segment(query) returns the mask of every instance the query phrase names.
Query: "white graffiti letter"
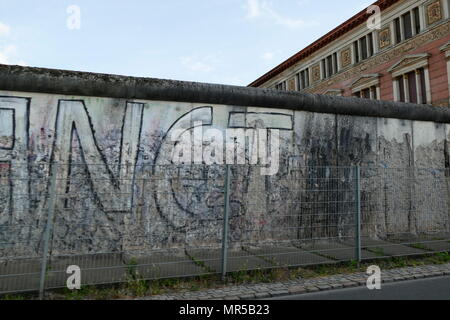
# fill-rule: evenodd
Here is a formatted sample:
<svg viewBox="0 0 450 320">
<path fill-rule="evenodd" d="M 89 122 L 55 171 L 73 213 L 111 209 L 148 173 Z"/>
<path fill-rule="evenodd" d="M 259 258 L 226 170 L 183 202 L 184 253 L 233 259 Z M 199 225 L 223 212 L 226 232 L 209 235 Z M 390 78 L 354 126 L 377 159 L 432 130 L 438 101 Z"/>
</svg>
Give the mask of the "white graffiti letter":
<svg viewBox="0 0 450 320">
<path fill-rule="evenodd" d="M 25 217 L 29 209 L 28 182 L 29 177 L 28 158 L 28 149 L 29 105 L 30 101 L 26 98 L 4 97 L 0 97 L 0 164 L 11 187 L 10 191 L 0 187 L 0 196 L 2 200 L 7 198 L 6 207 L 0 206 L 0 224 L 7 222 L 11 224 L 16 223 Z M 5 194 L 12 192 L 12 196 Z"/>
<path fill-rule="evenodd" d="M 266 148 L 260 149 L 260 153 L 261 161 L 263 165 L 269 165 L 269 167 L 265 167 L 261 168 L 261 175 L 272 176 L 278 173 L 279 169 L 280 153 L 280 134 L 279 130 L 269 129 L 270 140 L 269 149 L 270 155 L 267 160 Z M 264 134 L 264 135 L 268 134 L 266 130 L 260 130 L 260 135 Z M 261 144 L 259 148 L 262 148 Z M 261 135 L 260 138 L 261 140 Z"/>
<path fill-rule="evenodd" d="M 105 158 L 95 136 L 95 129 L 90 115 L 84 101 L 70 100 L 60 100 L 57 113 L 56 124 L 56 139 L 52 157 L 52 161 L 66 164 L 70 164 L 72 149 L 72 138 L 76 137 L 85 156 L 83 160 L 89 173 L 93 187 L 103 208 L 109 211 L 127 211 L 131 209 L 132 198 L 126 195 L 133 192 L 133 185 L 135 166 L 139 148 L 144 104 L 127 102 L 124 111 L 123 129 L 120 150 L 120 168 L 115 173 L 104 160 Z M 58 178 L 55 182 L 57 191 L 62 194 L 70 193 L 67 183 L 70 171 L 70 165 L 60 165 L 58 169 Z M 109 195 L 115 191 L 125 196 L 112 198 Z"/>
</svg>

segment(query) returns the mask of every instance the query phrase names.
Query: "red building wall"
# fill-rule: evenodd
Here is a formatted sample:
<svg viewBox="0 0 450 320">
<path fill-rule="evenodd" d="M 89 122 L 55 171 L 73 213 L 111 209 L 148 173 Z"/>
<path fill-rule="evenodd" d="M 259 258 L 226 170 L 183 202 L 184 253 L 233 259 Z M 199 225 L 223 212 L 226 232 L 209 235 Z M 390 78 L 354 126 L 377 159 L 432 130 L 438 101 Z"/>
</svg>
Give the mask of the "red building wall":
<svg viewBox="0 0 450 320">
<path fill-rule="evenodd" d="M 447 70 L 447 60 L 444 52 L 441 51 L 441 47 L 450 41 L 450 35 L 447 36 L 406 52 L 404 55 L 427 53 L 430 54 L 428 66 L 431 92 L 432 105 L 448 106 L 450 93 L 449 90 Z M 382 75 L 380 78 L 380 90 L 381 100 L 394 100 L 393 79 L 391 74 L 388 70 L 396 63 L 402 59 L 396 58 L 372 68 L 362 71 L 361 74 L 373 74 L 378 73 Z M 332 89 L 343 89 L 343 96 L 352 96 L 352 92 L 350 86 L 353 81 L 357 79 L 357 76 L 333 85 Z"/>
</svg>

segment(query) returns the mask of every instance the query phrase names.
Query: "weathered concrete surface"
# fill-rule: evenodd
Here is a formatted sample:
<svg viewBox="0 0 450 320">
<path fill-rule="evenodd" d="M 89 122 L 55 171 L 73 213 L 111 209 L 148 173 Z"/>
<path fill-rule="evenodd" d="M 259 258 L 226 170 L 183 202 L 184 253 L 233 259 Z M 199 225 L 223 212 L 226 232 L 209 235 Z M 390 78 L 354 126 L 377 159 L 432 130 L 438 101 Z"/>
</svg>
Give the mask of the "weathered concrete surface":
<svg viewBox="0 0 450 320">
<path fill-rule="evenodd" d="M 427 250 L 420 249 L 409 246 L 386 241 L 376 240 L 365 237 L 362 240 L 361 244 L 364 249 L 368 251 L 374 252 L 378 257 L 398 256 L 415 255 L 419 255 L 427 253 Z M 349 241 L 346 243 L 350 245 Z"/>
<path fill-rule="evenodd" d="M 439 252 L 449 252 L 450 250 L 450 241 L 446 240 L 442 240 L 444 241 L 433 241 L 422 243 L 423 247 L 432 251 Z"/>
<path fill-rule="evenodd" d="M 0 292 L 6 293 L 8 292 L 31 291 L 37 290 L 39 286 L 39 280 L 41 263 L 41 259 L 31 258 L 23 258 L 25 259 L 5 260 L 0 260 Z"/>
<path fill-rule="evenodd" d="M 246 251 L 240 250 L 232 250 L 228 252 L 227 269 L 228 272 L 236 272 L 246 270 L 253 270 L 270 268 L 275 266 L 274 264 L 250 254 Z M 218 273 L 222 272 L 222 255 L 220 249 L 208 249 L 190 249 L 186 252 L 193 258 L 193 260 L 205 266 L 209 272 Z"/>
<path fill-rule="evenodd" d="M 276 246 L 250 247 L 245 248 L 249 253 L 267 261 L 279 267 L 297 266 L 306 265 L 325 264 L 333 262 L 325 257 L 308 252 L 295 247 L 280 246 L 274 245 Z"/>
<path fill-rule="evenodd" d="M 332 259 L 339 261 L 350 261 L 356 259 L 356 253 L 355 244 L 352 246 L 349 242 L 347 245 L 337 242 L 329 242 L 325 243 L 321 242 L 311 242 L 313 243 L 306 244 L 302 246 L 303 249 L 322 256 L 329 257 Z M 361 253 L 361 259 L 373 259 L 377 257 L 376 254 L 362 248 Z"/>
<path fill-rule="evenodd" d="M 376 239 L 450 231 L 448 174 L 445 170 L 450 166 L 448 143 L 450 139 L 450 110 L 428 106 L 283 92 L 259 89 L 126 77 L 0 65 L 0 257 L 39 254 L 42 249 L 42 236 L 47 217 L 50 185 L 57 190 L 52 253 L 58 255 L 83 254 L 118 251 L 137 256 L 147 250 L 193 247 L 220 247 L 224 198 L 224 167 L 168 169 L 175 143 L 169 139 L 175 130 L 200 131 L 215 129 L 223 133 L 230 128 L 249 130 L 265 128 L 271 133 L 280 129 L 280 168 L 275 176 L 261 176 L 258 167 L 238 166 L 232 170 L 230 228 L 230 241 L 237 246 L 250 241 L 267 245 L 279 241 L 323 239 L 340 240 L 354 237 L 354 165 L 362 165 L 362 205 L 363 235 Z M 56 178 L 51 175 L 52 163 L 59 163 Z"/>
</svg>

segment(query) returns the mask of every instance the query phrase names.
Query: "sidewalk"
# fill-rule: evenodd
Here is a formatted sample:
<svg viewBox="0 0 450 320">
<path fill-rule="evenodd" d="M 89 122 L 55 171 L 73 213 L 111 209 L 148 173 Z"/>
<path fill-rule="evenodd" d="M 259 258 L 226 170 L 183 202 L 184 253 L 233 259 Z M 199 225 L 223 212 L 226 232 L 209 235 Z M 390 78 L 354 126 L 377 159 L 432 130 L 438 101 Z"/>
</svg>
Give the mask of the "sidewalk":
<svg viewBox="0 0 450 320">
<path fill-rule="evenodd" d="M 359 286 L 365 286 L 367 281 L 368 275 L 364 273 L 353 273 L 355 274 L 336 275 L 327 277 L 312 279 L 298 279 L 285 282 L 231 286 L 218 289 L 213 289 L 191 292 L 186 292 L 153 296 L 137 299 L 140 300 L 242 300 L 259 299 L 292 295 Z M 383 283 L 393 282 L 450 275 L 450 263 L 439 265 L 430 265 L 415 267 L 409 267 L 382 271 L 382 279 Z"/>
</svg>

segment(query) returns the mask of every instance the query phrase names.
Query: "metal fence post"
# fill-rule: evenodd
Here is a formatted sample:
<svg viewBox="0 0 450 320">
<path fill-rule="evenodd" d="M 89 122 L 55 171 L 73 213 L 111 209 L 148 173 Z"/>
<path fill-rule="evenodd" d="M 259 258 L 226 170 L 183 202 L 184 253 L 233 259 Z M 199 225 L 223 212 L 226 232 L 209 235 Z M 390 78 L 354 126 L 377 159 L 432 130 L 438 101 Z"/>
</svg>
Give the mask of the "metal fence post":
<svg viewBox="0 0 450 320">
<path fill-rule="evenodd" d="M 57 174 L 58 170 L 56 162 L 51 165 L 51 173 L 47 207 L 47 219 L 46 228 L 44 233 L 43 244 L 43 253 L 41 265 L 41 269 L 39 291 L 39 299 L 43 300 L 44 296 L 46 275 L 47 271 L 47 267 L 49 256 L 50 245 L 50 241 L 52 234 L 53 228 L 53 224 L 55 209 L 56 192 Z"/>
<path fill-rule="evenodd" d="M 361 194 L 360 175 L 361 171 L 359 165 L 354 167 L 355 189 L 355 257 L 358 264 L 361 262 Z"/>
<path fill-rule="evenodd" d="M 224 214 L 223 223 L 222 246 L 222 280 L 225 280 L 227 272 L 228 248 L 229 221 L 230 199 L 230 183 L 231 169 L 230 165 L 226 165 L 225 171 L 224 192 Z"/>
</svg>

